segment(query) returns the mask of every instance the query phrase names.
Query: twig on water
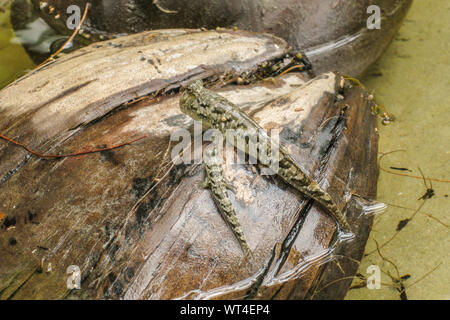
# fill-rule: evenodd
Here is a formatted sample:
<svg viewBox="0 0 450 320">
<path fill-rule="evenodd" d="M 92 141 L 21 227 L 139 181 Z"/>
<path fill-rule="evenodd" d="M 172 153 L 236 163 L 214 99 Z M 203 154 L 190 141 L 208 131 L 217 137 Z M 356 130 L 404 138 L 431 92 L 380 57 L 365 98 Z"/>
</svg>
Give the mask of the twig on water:
<svg viewBox="0 0 450 320">
<path fill-rule="evenodd" d="M 159 10 L 167 14 L 173 14 L 178 13 L 178 11 L 170 10 L 163 8 L 158 2 L 158 0 L 153 0 L 152 2 L 156 7 Z"/>
<path fill-rule="evenodd" d="M 386 169 L 381 166 L 381 161 L 383 158 L 385 156 L 389 154 L 402 151 L 403 152 L 405 152 L 405 150 L 396 150 L 392 151 L 385 153 L 382 154 L 379 159 L 379 164 L 380 170 L 384 171 L 384 172 L 400 176 L 402 176 L 419 179 L 423 179 L 431 181 L 435 181 L 439 182 L 450 183 L 450 180 L 446 179 L 432 178 L 420 176 L 411 175 L 403 173 L 396 172 Z"/>
<path fill-rule="evenodd" d="M 85 7 L 82 17 L 78 25 L 75 29 L 71 36 L 69 38 L 59 49 L 43 62 L 36 67 L 35 70 L 45 65 L 50 61 L 56 56 L 63 51 L 66 46 L 71 42 L 72 42 L 75 37 L 78 33 L 81 28 L 82 24 L 83 24 L 88 12 L 89 6 L 90 8 L 90 3 L 88 2 Z"/>
</svg>

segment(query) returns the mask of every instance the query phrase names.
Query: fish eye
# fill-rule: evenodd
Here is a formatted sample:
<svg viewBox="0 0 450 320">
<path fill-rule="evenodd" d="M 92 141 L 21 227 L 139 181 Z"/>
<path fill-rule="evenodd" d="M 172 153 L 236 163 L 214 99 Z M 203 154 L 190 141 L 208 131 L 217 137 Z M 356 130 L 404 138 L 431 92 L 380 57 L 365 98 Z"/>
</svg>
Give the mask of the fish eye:
<svg viewBox="0 0 450 320">
<path fill-rule="evenodd" d="M 191 93 L 199 91 L 203 86 L 203 84 L 202 80 L 195 80 L 188 84 L 188 87 L 187 85 L 186 90 L 188 90 L 188 92 L 192 92 Z"/>
</svg>

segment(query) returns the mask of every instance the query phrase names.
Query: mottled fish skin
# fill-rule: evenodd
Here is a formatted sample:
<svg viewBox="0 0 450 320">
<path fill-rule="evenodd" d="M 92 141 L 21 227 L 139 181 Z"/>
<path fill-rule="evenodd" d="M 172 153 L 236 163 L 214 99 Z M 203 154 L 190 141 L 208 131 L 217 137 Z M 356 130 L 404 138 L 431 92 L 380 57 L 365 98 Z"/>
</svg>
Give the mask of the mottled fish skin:
<svg viewBox="0 0 450 320">
<path fill-rule="evenodd" d="M 208 149 L 205 153 L 205 164 L 207 177 L 204 185 L 207 186 L 211 189 L 213 199 L 219 211 L 232 230 L 240 245 L 245 254 L 249 256 L 252 254 L 241 226 L 237 217 L 231 201 L 227 192 L 227 183 L 225 179 L 222 164 L 222 159 L 218 157 L 217 147 L 213 147 Z"/>
<path fill-rule="evenodd" d="M 261 134 L 257 140 L 256 137 L 257 133 L 263 131 L 262 127 L 232 103 L 223 97 L 203 87 L 202 80 L 197 80 L 189 84 L 183 93 L 180 102 L 181 111 L 196 120 L 202 121 L 203 125 L 217 129 L 221 131 L 224 136 L 229 129 L 242 130 L 248 136 L 250 136 L 249 141 L 258 141 L 266 146 L 270 146 L 270 138 L 266 133 L 262 135 L 263 139 L 261 141 Z M 283 180 L 308 197 L 319 203 L 335 220 L 342 231 L 347 232 L 351 232 L 351 228 L 342 213 L 338 208 L 330 195 L 321 188 L 318 183 L 307 176 L 300 167 L 284 148 L 279 146 L 279 168 L 277 173 Z M 242 145 L 236 144 L 235 146 L 245 152 L 249 152 L 247 144 L 244 151 Z M 233 138 L 229 143 L 234 143 Z"/>
</svg>

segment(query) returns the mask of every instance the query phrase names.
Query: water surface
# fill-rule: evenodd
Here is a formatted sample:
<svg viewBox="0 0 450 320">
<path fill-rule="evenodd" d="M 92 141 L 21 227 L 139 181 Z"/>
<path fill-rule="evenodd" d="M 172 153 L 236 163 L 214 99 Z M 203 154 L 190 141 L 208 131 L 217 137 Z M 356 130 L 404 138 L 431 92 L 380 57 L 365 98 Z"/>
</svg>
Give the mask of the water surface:
<svg viewBox="0 0 450 320">
<path fill-rule="evenodd" d="M 450 179 L 449 165 L 450 161 L 450 101 L 449 97 L 450 61 L 449 55 L 450 23 L 450 2 L 446 0 L 415 0 L 395 40 L 377 64 L 363 81 L 368 88 L 374 92 L 377 99 L 382 103 L 395 115 L 397 120 L 389 126 L 379 126 L 380 137 L 379 148 L 380 154 L 396 150 L 406 150 L 384 156 L 381 163 L 382 167 L 399 173 L 420 176 L 419 166 L 426 177 Z M 378 265 L 381 270 L 382 287 L 378 290 L 370 290 L 366 288 L 349 290 L 347 299 L 399 299 L 399 292 L 392 287 L 393 281 L 389 275 L 398 278 L 396 267 L 400 276 L 411 275 L 404 283 L 406 294 L 409 299 L 450 299 L 450 271 L 449 202 L 450 184 L 446 182 L 431 182 L 436 195 L 426 201 L 418 200 L 426 191 L 423 180 L 419 179 L 394 175 L 381 171 L 378 183 L 378 200 L 392 205 L 382 214 L 376 217 L 372 231 L 366 247 L 366 254 L 371 253 L 362 260 L 359 272 L 367 276 L 367 266 Z M 421 208 L 415 215 L 387 245 L 380 249 L 381 256 L 376 250 L 376 242 L 381 246 L 396 234 L 396 229 L 400 221 L 410 218 L 423 203 Z M 389 167 L 407 168 L 412 171 L 393 170 Z M 358 279 L 353 284 L 361 283 Z"/>
<path fill-rule="evenodd" d="M 4 13 L 0 11 L 0 88 L 5 86 L 16 78 L 20 76 L 26 71 L 31 69 L 34 65 L 22 47 L 15 38 L 11 25 L 9 17 L 9 5 Z"/>
</svg>

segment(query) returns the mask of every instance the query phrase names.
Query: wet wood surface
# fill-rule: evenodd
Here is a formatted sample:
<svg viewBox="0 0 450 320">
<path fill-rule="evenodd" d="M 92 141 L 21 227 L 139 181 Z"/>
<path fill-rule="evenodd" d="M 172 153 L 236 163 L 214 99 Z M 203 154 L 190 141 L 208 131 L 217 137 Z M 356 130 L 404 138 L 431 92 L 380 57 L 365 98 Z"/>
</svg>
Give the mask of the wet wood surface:
<svg viewBox="0 0 450 320">
<path fill-rule="evenodd" d="M 176 299 L 261 298 L 266 299 L 343 298 L 352 280 L 340 281 L 321 290 L 328 283 L 356 272 L 371 227 L 372 217 L 363 213 L 360 197 L 375 198 L 377 174 L 377 147 L 376 118 L 371 113 L 367 92 L 334 73 L 323 74 L 311 80 L 307 74 L 292 73 L 249 85 L 227 85 L 220 79 L 224 74 L 247 75 L 264 62 L 283 57 L 289 50 L 284 41 L 274 37 L 243 32 L 205 32 L 174 30 L 151 32 L 92 45 L 64 57 L 0 91 L 0 132 L 42 152 L 65 153 L 112 145 L 146 134 L 148 138 L 119 149 L 76 157 L 50 160 L 40 159 L 13 145 L 0 141 L 0 210 L 3 214 L 0 232 L 0 298 L 5 299 Z M 232 233 L 220 216 L 208 191 L 198 186 L 204 178 L 204 164 L 172 164 L 171 151 L 176 142 L 169 139 L 182 128 L 193 132 L 193 121 L 179 111 L 179 87 L 193 78 L 209 79 L 212 89 L 233 101 L 256 119 L 266 129 L 279 129 L 282 142 L 295 158 L 331 195 L 346 213 L 357 238 L 329 250 L 336 238 L 334 221 L 317 206 L 274 176 L 260 176 L 258 166 L 239 164 L 225 166 L 225 175 L 235 190 L 230 196 L 254 256 L 246 260 Z M 67 268 L 73 264 L 81 269 L 81 290 L 67 289 Z"/>
</svg>

